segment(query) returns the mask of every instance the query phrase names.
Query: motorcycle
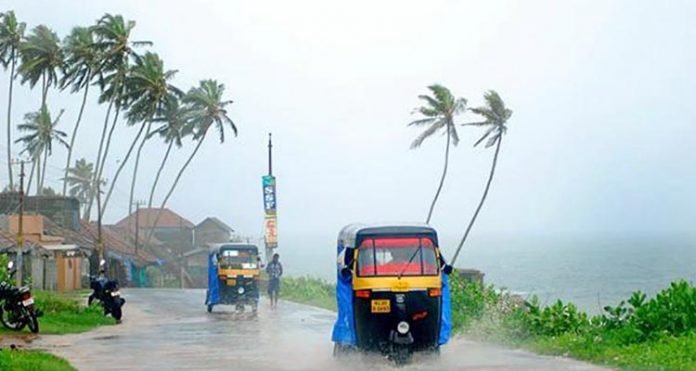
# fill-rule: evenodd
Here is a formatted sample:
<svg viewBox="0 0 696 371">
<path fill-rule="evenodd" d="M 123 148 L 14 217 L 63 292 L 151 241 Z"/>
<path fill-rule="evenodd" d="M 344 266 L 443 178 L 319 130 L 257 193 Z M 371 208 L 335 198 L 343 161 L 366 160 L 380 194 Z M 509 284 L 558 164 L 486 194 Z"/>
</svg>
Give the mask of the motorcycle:
<svg viewBox="0 0 696 371">
<path fill-rule="evenodd" d="M 0 322 L 7 328 L 16 331 L 20 331 L 27 325 L 32 333 L 38 333 L 39 329 L 38 317 L 42 314 L 34 307 L 34 299 L 29 288 L 25 286 L 17 288 L 6 282 L 0 283 Z M 13 262 L 9 262 L 7 268 L 11 278 L 17 272 Z"/>
<path fill-rule="evenodd" d="M 88 298 L 88 306 L 92 305 L 93 302 L 98 301 L 102 306 L 104 311 L 104 315 L 111 315 L 116 321 L 120 323 L 122 316 L 122 307 L 125 303 L 125 299 L 121 297 L 117 280 L 99 279 L 100 277 L 90 276 L 90 287 L 93 291 Z M 100 261 L 100 270 L 104 269 L 105 260 Z"/>
</svg>

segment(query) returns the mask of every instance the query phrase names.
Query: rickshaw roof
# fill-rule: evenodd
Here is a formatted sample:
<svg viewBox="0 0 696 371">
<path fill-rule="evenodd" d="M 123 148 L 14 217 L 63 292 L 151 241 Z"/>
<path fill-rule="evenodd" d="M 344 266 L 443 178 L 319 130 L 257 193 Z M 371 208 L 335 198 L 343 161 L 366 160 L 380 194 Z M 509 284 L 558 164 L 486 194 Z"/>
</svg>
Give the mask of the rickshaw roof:
<svg viewBox="0 0 696 371">
<path fill-rule="evenodd" d="M 258 251 L 258 246 L 252 244 L 244 243 L 219 243 L 217 244 L 210 244 L 209 253 L 211 255 L 219 253 L 222 250 L 251 250 Z"/>
<path fill-rule="evenodd" d="M 434 238 L 434 242 L 437 244 L 437 233 L 435 229 L 429 225 L 424 223 L 386 223 L 364 224 L 356 223 L 345 226 L 339 233 L 338 239 L 340 244 L 341 240 L 345 247 L 355 247 L 355 243 L 357 239 L 362 236 L 378 236 L 382 235 L 386 236 L 403 235 L 430 235 Z"/>
</svg>

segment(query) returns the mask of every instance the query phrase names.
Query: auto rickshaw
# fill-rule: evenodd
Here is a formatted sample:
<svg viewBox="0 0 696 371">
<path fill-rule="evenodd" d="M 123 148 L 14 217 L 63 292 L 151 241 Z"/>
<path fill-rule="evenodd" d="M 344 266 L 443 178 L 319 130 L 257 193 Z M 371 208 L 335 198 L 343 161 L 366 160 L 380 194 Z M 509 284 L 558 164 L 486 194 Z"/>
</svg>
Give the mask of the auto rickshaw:
<svg viewBox="0 0 696 371">
<path fill-rule="evenodd" d="M 382 353 L 399 364 L 406 363 L 415 351 L 428 351 L 439 354 L 439 347 L 448 341 L 451 330 L 450 296 L 447 276 L 453 269 L 446 264 L 439 250 L 436 230 L 425 224 L 371 225 L 352 224 L 343 228 L 338 236 L 337 255 L 337 287 L 336 291 L 338 314 L 333 330 L 334 356 L 339 356 L 357 350 L 374 351 Z"/>
<path fill-rule="evenodd" d="M 246 304 L 251 306 L 252 311 L 256 314 L 258 307 L 259 294 L 260 260 L 257 245 L 238 243 L 211 244 L 209 251 L 208 289 L 206 293 L 207 312 L 212 312 L 214 305 L 220 304 L 235 305 L 237 312 L 244 312 Z"/>
</svg>

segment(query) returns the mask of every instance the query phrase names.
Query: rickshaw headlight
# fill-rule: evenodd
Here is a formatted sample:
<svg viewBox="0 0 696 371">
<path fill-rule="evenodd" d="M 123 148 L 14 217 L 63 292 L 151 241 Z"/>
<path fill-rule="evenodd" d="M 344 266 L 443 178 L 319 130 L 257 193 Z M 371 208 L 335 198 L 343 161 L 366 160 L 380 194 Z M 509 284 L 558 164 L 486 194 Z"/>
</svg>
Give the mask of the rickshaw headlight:
<svg viewBox="0 0 696 371">
<path fill-rule="evenodd" d="M 397 331 L 402 335 L 408 333 L 410 329 L 410 325 L 405 321 L 402 321 L 398 323 L 397 327 Z"/>
<path fill-rule="evenodd" d="M 237 291 L 238 291 L 239 294 L 243 294 L 245 291 L 244 287 L 239 287 Z"/>
</svg>

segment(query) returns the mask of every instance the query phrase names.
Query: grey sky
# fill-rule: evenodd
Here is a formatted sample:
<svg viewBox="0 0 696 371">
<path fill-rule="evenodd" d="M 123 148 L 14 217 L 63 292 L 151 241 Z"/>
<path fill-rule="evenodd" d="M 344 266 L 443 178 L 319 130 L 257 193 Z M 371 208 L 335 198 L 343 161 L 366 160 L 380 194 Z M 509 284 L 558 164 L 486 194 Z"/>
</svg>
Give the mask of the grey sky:
<svg viewBox="0 0 696 371">
<path fill-rule="evenodd" d="M 133 39 L 153 41 L 167 68 L 180 70 L 175 83 L 185 90 L 202 78 L 217 78 L 227 86 L 228 96 L 236 102 L 229 110 L 241 133 L 221 146 L 211 137 L 168 205 L 196 222 L 208 215 L 218 216 L 245 234 L 262 234 L 261 174 L 265 173 L 266 132 L 273 131 L 275 142 L 275 173 L 278 178 L 279 227 L 281 235 L 318 233 L 332 237 L 343 224 L 358 220 L 424 220 L 441 171 L 444 137 L 432 137 L 417 151 L 407 149 L 419 130 L 405 127 L 426 85 L 439 81 L 477 106 L 485 89 L 496 89 L 514 111 L 490 197 L 477 225 L 477 234 L 566 234 L 683 233 L 692 231 L 696 213 L 696 176 L 693 172 L 696 107 L 694 100 L 696 49 L 696 6 L 693 2 L 605 1 L 548 2 L 358 1 L 336 3 L 324 1 L 233 2 L 225 1 L 1 1 L 1 9 L 12 9 L 31 27 L 45 22 L 63 37 L 73 25 L 89 25 L 105 12 L 119 13 L 138 22 Z M 432 223 L 445 233 L 456 234 L 464 228 L 482 191 L 493 150 L 471 149 L 477 130 L 461 130 L 462 144 L 452 152 L 450 173 Z M 93 161 L 105 107 L 89 104 L 76 155 Z M 50 93 L 50 108 L 67 110 L 61 125 L 67 132 L 72 126 L 79 107 L 79 97 Z M 129 184 L 123 177 L 107 217 L 112 222 L 126 214 Z M 38 105 L 38 93 L 18 87 L 14 120 Z M 155 172 L 165 146 L 149 143 L 142 174 Z M 125 150 L 136 130 L 122 128 L 114 145 L 112 164 Z M 193 146 L 189 144 L 174 157 L 165 177 L 166 186 Z M 57 152 L 47 176 L 52 182 L 60 178 L 65 154 Z M 7 75 L 0 75 L 0 99 L 4 126 Z M 138 198 L 146 198 L 151 183 L 142 178 L 138 185 Z"/>
</svg>

